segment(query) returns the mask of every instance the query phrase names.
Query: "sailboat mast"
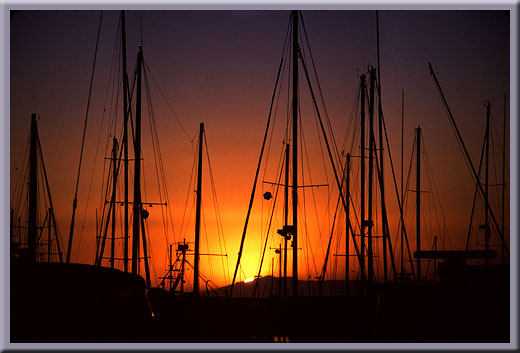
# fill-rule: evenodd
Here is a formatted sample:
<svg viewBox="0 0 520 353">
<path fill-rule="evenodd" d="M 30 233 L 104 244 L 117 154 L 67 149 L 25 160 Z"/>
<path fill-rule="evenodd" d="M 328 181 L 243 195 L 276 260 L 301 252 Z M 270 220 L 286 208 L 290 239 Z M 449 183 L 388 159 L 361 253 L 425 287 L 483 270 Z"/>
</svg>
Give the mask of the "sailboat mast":
<svg viewBox="0 0 520 353">
<path fill-rule="evenodd" d="M 421 241 L 420 232 L 421 228 L 420 226 L 421 222 L 420 217 L 421 192 L 420 173 L 420 166 L 421 144 L 421 130 L 420 125 L 417 130 L 417 160 L 416 183 L 416 233 L 417 239 L 416 250 L 419 255 L 420 251 L 420 239 Z M 421 279 L 421 260 L 418 255 L 416 265 L 417 263 L 417 280 L 420 281 Z"/>
<path fill-rule="evenodd" d="M 282 297 L 282 255 L 283 257 L 282 248 L 282 244 L 280 243 L 278 251 L 279 253 L 279 266 L 278 285 L 278 292 L 279 297 Z"/>
<path fill-rule="evenodd" d="M 36 114 L 32 114 L 31 117 L 30 142 L 29 171 L 29 199 L 28 222 L 28 262 L 36 262 L 37 234 L 37 201 L 38 197 L 37 174 L 38 163 L 37 156 L 38 132 L 36 117 Z"/>
<path fill-rule="evenodd" d="M 52 211 L 50 207 L 48 210 L 48 219 L 49 217 L 48 226 L 48 232 L 47 251 L 47 262 L 51 262 L 51 234 L 52 224 L 51 213 Z"/>
<path fill-rule="evenodd" d="M 125 13 L 124 9 L 121 13 L 121 30 L 122 52 L 123 85 L 123 151 L 124 157 L 123 156 L 124 165 L 124 233 L 123 237 L 124 241 L 123 249 L 124 255 L 124 272 L 128 272 L 128 265 L 129 259 L 128 255 L 129 225 L 129 221 L 128 182 L 128 98 L 127 93 L 128 81 L 126 57 L 126 28 Z"/>
<path fill-rule="evenodd" d="M 141 205 L 140 173 L 141 147 L 141 90 L 142 68 L 142 62 L 143 56 L 142 47 L 139 47 L 139 50 L 137 58 L 137 77 L 136 108 L 135 136 L 134 149 L 134 160 L 135 158 L 134 167 L 134 191 L 133 214 L 133 231 L 132 264 L 132 274 L 138 274 L 139 254 L 140 231 Z"/>
<path fill-rule="evenodd" d="M 363 275 L 365 272 L 365 231 L 364 233 L 365 225 L 365 108 L 365 99 L 366 81 L 366 77 L 363 73 L 360 78 L 361 104 L 361 117 L 360 121 L 361 125 L 361 189 L 361 193 L 360 202 L 361 200 L 360 211 L 361 222 L 360 231 L 361 244 L 360 265 L 360 271 Z"/>
<path fill-rule="evenodd" d="M 298 297 L 298 263 L 297 259 L 298 237 L 297 233 L 298 223 L 297 213 L 298 199 L 297 189 L 298 187 L 298 166 L 297 162 L 298 148 L 298 112 L 299 108 L 298 103 L 298 54 L 299 50 L 298 45 L 298 11 L 292 11 L 292 22 L 293 30 L 292 45 L 293 43 L 292 54 L 293 80 L 292 93 L 292 107 L 293 129 L 292 135 L 293 139 L 293 167 L 292 174 L 293 178 L 292 182 L 292 201 L 293 223 L 293 239 L 292 243 L 293 251 L 293 296 Z"/>
<path fill-rule="evenodd" d="M 117 139 L 113 137 L 112 161 L 113 174 L 112 189 L 112 196 L 111 200 L 112 206 L 112 225 L 111 232 L 112 230 L 111 237 L 111 257 L 110 261 L 111 263 L 110 267 L 114 269 L 115 257 L 115 241 L 116 219 L 116 214 L 115 210 L 116 206 L 115 199 L 116 195 L 117 177 L 117 152 L 118 146 Z"/>
<path fill-rule="evenodd" d="M 196 203 L 196 212 L 195 235 L 195 249 L 193 289 L 193 294 L 198 297 L 199 293 L 199 252 L 200 232 L 201 210 L 202 172 L 202 151 L 204 128 L 204 123 L 200 122 L 199 146 L 197 188 L 196 194 L 197 198 Z"/>
<path fill-rule="evenodd" d="M 373 128 L 374 118 L 374 101 L 375 93 L 374 95 L 375 87 L 375 68 L 371 68 L 370 73 L 370 86 L 369 119 L 369 151 L 368 190 L 368 214 L 367 225 L 368 247 L 367 251 L 368 261 L 368 284 L 372 283 L 374 270 L 373 267 L 373 243 L 372 238 L 373 222 L 372 218 L 373 200 L 373 167 L 374 143 L 375 145 Z"/>
<path fill-rule="evenodd" d="M 285 158 L 285 176 L 284 199 L 284 225 L 288 227 L 288 218 L 289 210 L 288 206 L 289 196 L 289 179 L 290 145 L 286 143 Z M 284 297 L 287 297 L 288 293 L 287 288 L 287 260 L 288 240 L 288 236 L 286 233 L 284 236 L 284 268 L 283 289 Z"/>
<path fill-rule="evenodd" d="M 11 208 L 10 213 L 10 245 L 11 257 L 12 257 L 14 246 L 14 210 L 15 209 Z"/>
<path fill-rule="evenodd" d="M 404 160 L 404 88 L 402 94 L 401 130 L 401 200 L 404 200 L 403 182 Z M 403 279 L 404 273 L 404 221 L 403 216 L 402 207 L 400 208 L 401 228 L 401 279 Z"/>
<path fill-rule="evenodd" d="M 489 239 L 490 235 L 489 220 L 489 145 L 490 135 L 489 131 L 490 119 L 490 113 L 491 103 L 486 101 L 486 123 L 485 142 L 486 146 L 485 157 L 485 191 L 484 195 L 485 199 L 485 220 L 484 243 L 486 253 L 489 249 Z M 489 263 L 489 259 L 487 256 L 485 259 L 485 264 L 488 265 Z"/>
<path fill-rule="evenodd" d="M 345 253 L 346 259 L 345 294 L 349 296 L 349 283 L 350 261 L 350 256 L 349 258 L 350 248 L 349 244 L 350 240 L 349 237 L 349 232 L 351 227 L 350 220 L 350 202 L 349 204 L 350 196 L 350 153 L 347 153 L 346 158 L 346 255 Z"/>
<path fill-rule="evenodd" d="M 381 197 L 381 209 L 384 210 L 386 206 L 385 205 L 384 180 L 384 169 L 383 146 L 383 118 L 382 114 L 381 91 L 381 80 L 380 73 L 381 75 L 379 34 L 379 14 L 376 9 L 376 30 L 377 52 L 377 69 L 378 67 L 377 76 L 378 100 L 379 131 L 379 137 L 380 155 L 379 162 L 381 179 L 380 177 Z M 382 224 L 383 256 L 383 271 L 384 281 L 386 284 L 388 280 L 387 257 L 387 243 L 390 243 L 389 238 L 388 229 L 385 225 L 385 217 L 382 217 Z"/>
<path fill-rule="evenodd" d="M 503 146 L 502 150 L 503 154 L 502 165 L 502 215 L 501 224 L 503 232 L 505 232 L 505 191 L 506 185 L 505 174 L 506 152 L 506 108 L 507 110 L 506 101 L 506 95 L 504 95 L 504 104 L 503 135 Z M 502 264 L 504 264 L 505 258 L 505 248 L 502 244 L 502 257 L 501 255 Z"/>
</svg>

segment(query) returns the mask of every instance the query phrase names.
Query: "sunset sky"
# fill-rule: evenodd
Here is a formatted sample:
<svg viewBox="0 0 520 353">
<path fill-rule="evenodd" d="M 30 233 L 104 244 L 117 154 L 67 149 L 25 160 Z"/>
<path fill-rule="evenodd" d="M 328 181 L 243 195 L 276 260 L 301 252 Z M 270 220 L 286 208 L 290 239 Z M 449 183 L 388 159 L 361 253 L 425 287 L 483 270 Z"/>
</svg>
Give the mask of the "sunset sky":
<svg viewBox="0 0 520 353">
<path fill-rule="evenodd" d="M 227 253 L 227 258 L 202 256 L 201 272 L 218 285 L 228 284 L 233 274 L 277 72 L 290 19 L 290 11 L 126 11 L 128 74 L 132 78 L 141 37 L 154 111 L 173 220 L 173 230 L 163 231 L 159 207 L 147 208 L 154 267 L 153 284 L 165 273 L 167 244 L 184 240 L 193 241 L 195 188 L 193 171 L 200 121 L 205 123 L 207 144 L 226 246 L 220 246 L 206 156 L 203 173 L 203 203 L 205 222 L 200 253 Z M 489 184 L 501 184 L 504 94 L 509 107 L 510 67 L 510 19 L 508 11 L 379 11 L 382 103 L 398 187 L 400 183 L 401 149 L 401 94 L 405 91 L 404 172 L 407 176 L 415 130 L 420 125 L 444 217 L 445 228 L 428 229 L 438 224 L 428 207 L 434 192 L 428 188 L 424 169 L 423 222 L 423 249 L 431 249 L 433 236 L 438 235 L 448 249 L 464 249 L 474 193 L 474 182 L 465 162 L 427 64 L 431 61 L 473 161 L 478 168 L 486 121 L 485 101 L 492 100 L 492 159 Z M 20 159 L 28 139 L 31 113 L 39 114 L 39 132 L 60 233 L 62 249 L 66 249 L 100 11 L 20 11 L 12 15 L 10 29 L 10 178 L 12 203 L 15 183 L 20 179 Z M 303 18 L 335 141 L 340 149 L 347 134 L 359 84 L 359 74 L 366 73 L 368 65 L 377 66 L 376 11 L 302 11 Z M 115 109 L 113 77 L 119 77 L 119 11 L 103 11 L 101 30 L 78 196 L 78 204 L 72 262 L 94 263 L 96 211 L 102 209 L 102 179 L 108 172 L 112 135 L 120 136 L 122 117 L 121 99 Z M 316 278 L 321 270 L 337 198 L 333 176 L 323 143 L 319 138 L 307 86 L 300 68 L 301 117 L 308 156 L 303 163 L 305 184 L 328 184 L 328 187 L 306 189 L 300 228 L 309 230 L 300 240 L 300 279 Z M 263 181 L 276 182 L 290 102 L 289 66 L 284 70 L 267 163 L 263 165 L 245 245 L 240 280 L 255 277 L 273 200 L 262 200 L 262 193 L 276 189 Z M 143 199 L 149 202 L 159 202 L 146 98 L 143 98 L 143 160 L 146 183 Z M 385 180 L 392 242 L 395 242 L 398 214 L 388 157 L 385 158 Z M 414 193 L 409 192 L 406 221 L 412 252 L 415 248 Z M 483 241 L 477 225 L 483 223 L 483 203 L 478 204 L 471 247 Z M 500 186 L 491 187 L 495 216 L 501 220 Z M 272 229 L 282 228 L 283 220 L 280 204 L 284 197 L 280 189 Z M 262 275 L 270 275 L 274 250 L 267 248 Z M 359 144 L 347 139 L 345 151 L 359 156 Z M 337 279 L 344 279 L 343 258 L 332 256 L 338 267 Z M 509 111 L 507 107 L 507 155 L 506 172 L 509 176 Z M 279 247 L 281 236 L 272 233 L 267 247 Z M 345 253 L 335 232 L 333 254 Z M 353 160 L 352 178 L 359 178 L 359 158 Z M 117 130 L 109 129 L 108 120 L 117 113 Z M 411 171 L 409 189 L 415 189 L 415 170 Z M 509 217 L 506 217 L 506 235 L 509 239 Z M 359 194 L 359 181 L 353 181 L 354 186 Z M 357 193 L 352 199 L 359 208 Z M 509 214 L 509 195 L 505 210 Z M 499 244 L 496 235 L 491 244 Z M 275 256 L 275 274 L 279 263 Z"/>
</svg>

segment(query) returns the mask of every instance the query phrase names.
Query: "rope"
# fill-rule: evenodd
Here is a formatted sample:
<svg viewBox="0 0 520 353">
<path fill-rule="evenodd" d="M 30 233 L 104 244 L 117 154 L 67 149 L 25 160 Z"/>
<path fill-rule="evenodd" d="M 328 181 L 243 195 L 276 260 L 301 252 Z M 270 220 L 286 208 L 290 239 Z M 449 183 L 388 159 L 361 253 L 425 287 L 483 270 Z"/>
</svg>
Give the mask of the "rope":
<svg viewBox="0 0 520 353">
<path fill-rule="evenodd" d="M 278 82 L 283 62 L 283 56 L 280 63 L 273 93 L 271 103 L 267 124 L 262 145 L 258 164 L 256 172 L 248 210 L 245 223 L 244 229 L 241 240 L 240 247 L 238 255 L 237 264 L 234 274 L 229 295 L 231 298 L 237 273 L 243 249 L 247 227 L 250 215 L 256 189 L 259 171 L 267 137 L 270 123 L 273 104 L 276 92 L 276 87 L 278 86 Z"/>
<path fill-rule="evenodd" d="M 156 85 L 158 89 L 166 103 L 168 107 L 179 124 L 184 133 L 190 142 L 194 141 L 192 140 L 194 139 L 190 139 L 190 137 L 180 120 L 166 98 L 165 95 L 159 86 L 156 79 L 155 78 L 152 73 L 147 64 L 145 64 L 146 69 L 149 71 L 153 81 Z"/>
<path fill-rule="evenodd" d="M 206 151 L 209 173 L 210 177 L 211 189 L 213 197 L 214 204 L 215 214 L 217 225 L 217 231 L 219 238 L 220 252 L 226 254 L 226 267 L 223 263 L 223 271 L 226 282 L 229 275 L 228 266 L 227 248 L 226 246 L 221 217 L 217 197 L 215 184 L 211 165 L 208 146 L 207 142 L 206 133 L 202 136 L 204 137 L 204 142 L 206 147 Z M 224 245 L 224 251 L 222 251 L 222 242 Z"/>
<path fill-rule="evenodd" d="M 71 222 L 69 242 L 67 256 L 67 264 L 70 260 L 70 256 L 73 236 L 74 224 L 75 211 L 77 207 L 77 196 L 79 184 L 82 161 L 87 124 L 93 83 L 94 76 L 96 63 L 101 26 L 102 21 L 103 11 L 101 11 L 96 42 L 93 64 L 90 82 L 89 87 L 89 91 L 86 110 L 84 127 L 83 131 L 82 140 L 78 170 L 73 205 L 73 212 Z"/>
</svg>

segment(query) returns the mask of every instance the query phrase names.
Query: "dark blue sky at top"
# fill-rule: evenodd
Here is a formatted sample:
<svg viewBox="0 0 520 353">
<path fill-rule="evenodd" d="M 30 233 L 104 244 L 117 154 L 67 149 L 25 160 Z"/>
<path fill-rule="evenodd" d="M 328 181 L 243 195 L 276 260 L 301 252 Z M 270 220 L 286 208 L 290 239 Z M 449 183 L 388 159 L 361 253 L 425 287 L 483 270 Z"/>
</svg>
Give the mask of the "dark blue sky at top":
<svg viewBox="0 0 520 353">
<path fill-rule="evenodd" d="M 208 132 L 215 142 L 215 165 L 232 165 L 231 169 L 240 167 L 251 180 L 265 125 L 272 91 L 289 21 L 290 11 L 128 11 L 126 16 L 128 43 L 128 72 L 132 72 L 139 43 L 141 22 L 145 60 L 189 135 L 194 137 L 200 121 L 205 121 Z M 509 14 L 505 11 L 379 11 L 382 97 L 386 121 L 395 158 L 400 154 L 401 90 L 406 93 L 406 148 L 411 149 L 414 128 L 420 124 L 432 150 L 433 163 L 446 166 L 439 171 L 439 178 L 456 178 L 455 190 L 471 180 L 460 154 L 437 91 L 428 69 L 428 62 L 432 63 L 473 158 L 478 158 L 484 129 L 485 117 L 484 101 L 496 98 L 493 113 L 501 127 L 503 94 L 509 95 L 509 54 L 510 32 Z M 49 170 L 61 170 L 54 176 L 64 191 L 61 202 L 71 203 L 98 24 L 100 11 L 20 11 L 11 17 L 10 51 L 11 160 L 18 155 L 28 131 L 30 114 L 36 111 L 40 116 L 40 133 L 42 142 L 49 155 Z M 368 65 L 377 65 L 375 11 L 302 11 L 303 16 L 330 118 L 338 140 L 342 141 L 358 84 L 357 72 L 365 72 Z M 101 114 L 116 37 L 119 11 L 104 11 L 96 74 L 92 100 L 91 113 L 94 127 Z M 190 145 L 176 120 L 170 116 L 158 121 L 168 150 L 175 155 L 179 144 Z M 98 130 L 92 126 L 86 137 L 93 140 Z M 158 106 L 156 114 L 169 112 Z"/>
</svg>

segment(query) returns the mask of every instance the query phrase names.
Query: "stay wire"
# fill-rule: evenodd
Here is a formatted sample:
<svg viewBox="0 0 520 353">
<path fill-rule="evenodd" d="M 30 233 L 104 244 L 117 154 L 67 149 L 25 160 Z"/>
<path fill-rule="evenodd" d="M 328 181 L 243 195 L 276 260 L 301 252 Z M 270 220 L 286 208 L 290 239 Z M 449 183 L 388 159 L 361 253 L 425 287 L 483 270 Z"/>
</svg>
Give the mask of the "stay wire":
<svg viewBox="0 0 520 353">
<path fill-rule="evenodd" d="M 214 204 L 215 214 L 217 225 L 217 231 L 219 238 L 220 252 L 226 254 L 226 266 L 223 266 L 223 272 L 225 277 L 226 283 L 230 273 L 226 272 L 229 266 L 228 267 L 227 247 L 225 241 L 221 215 L 217 197 L 215 182 L 210 159 L 209 150 L 206 133 L 202 136 L 204 137 L 204 141 L 206 148 L 206 153 L 207 159 L 210 178 L 211 187 L 213 198 Z M 222 251 L 222 243 L 224 246 L 224 251 Z"/>
<path fill-rule="evenodd" d="M 183 125 L 181 121 L 175 112 L 166 98 L 166 97 L 159 85 L 153 74 L 147 64 L 144 65 L 146 65 L 146 69 L 150 72 L 150 75 L 153 81 L 156 85 L 158 89 L 166 103 L 169 109 L 179 124 L 184 133 L 190 142 L 191 144 L 193 141 L 193 139 L 190 139 L 190 137 Z"/>
<path fill-rule="evenodd" d="M 280 187 L 280 183 L 283 172 L 282 173 L 283 165 L 283 161 L 282 164 L 279 168 L 279 171 L 277 181 L 276 189 L 270 215 L 269 223 L 266 230 L 265 241 L 260 259 L 260 262 L 258 266 L 258 273 L 257 278 L 260 279 L 261 272 L 266 251 L 270 232 L 276 204 L 278 193 Z M 255 282 L 255 288 L 253 293 L 253 297 L 255 297 L 259 280 Z"/>
<path fill-rule="evenodd" d="M 165 202 L 169 206 L 169 200 L 167 197 L 167 190 L 165 180 L 165 174 L 162 159 L 156 121 L 152 103 L 148 78 L 147 72 L 149 72 L 148 65 L 145 64 L 144 77 L 148 110 L 150 127 L 152 140 L 152 147 L 154 156 L 156 177 L 159 197 L 159 201 L 161 205 Z M 169 233 L 169 229 L 164 207 L 160 207 L 161 211 L 162 220 L 164 228 L 165 243 L 167 248 L 170 242 L 168 237 Z M 167 200 L 163 200 L 163 192 L 166 199 Z M 172 231 L 174 234 L 173 225 L 172 225 Z"/>
<path fill-rule="evenodd" d="M 283 56 L 282 58 L 279 67 L 272 98 L 271 103 L 268 119 L 260 154 L 259 161 L 255 175 L 255 178 L 251 195 L 247 214 L 239 250 L 237 262 L 237 265 L 235 269 L 230 291 L 230 298 L 232 295 L 233 289 L 240 261 L 246 234 L 247 228 L 248 223 L 256 189 L 259 171 L 267 137 L 270 124 L 271 116 L 272 109 L 278 83 L 280 72 L 283 62 Z"/>
<path fill-rule="evenodd" d="M 305 38 L 307 44 L 307 48 L 311 59 L 311 63 L 313 68 L 314 76 L 316 80 L 318 91 L 323 106 L 323 110 L 326 124 L 327 124 L 329 134 L 331 135 L 333 149 L 336 153 L 335 157 L 336 157 L 335 163 L 338 164 L 341 160 L 340 155 L 338 151 L 337 145 L 331 124 L 326 106 L 324 97 L 318 75 L 314 59 L 312 53 L 303 17 L 303 15 L 299 12 L 302 23 L 302 26 L 304 30 Z"/>
<path fill-rule="evenodd" d="M 75 191 L 75 200 L 77 197 L 79 183 L 83 152 L 86 133 L 87 124 L 88 120 L 88 116 L 90 105 L 92 89 L 96 63 L 98 48 L 99 40 L 100 36 L 103 11 L 101 11 L 96 42 L 94 57 L 89 87 L 89 91 L 86 110 L 84 127 L 83 131 L 82 140 L 79 163 Z"/>
</svg>

